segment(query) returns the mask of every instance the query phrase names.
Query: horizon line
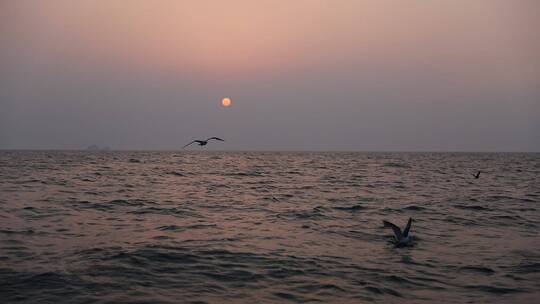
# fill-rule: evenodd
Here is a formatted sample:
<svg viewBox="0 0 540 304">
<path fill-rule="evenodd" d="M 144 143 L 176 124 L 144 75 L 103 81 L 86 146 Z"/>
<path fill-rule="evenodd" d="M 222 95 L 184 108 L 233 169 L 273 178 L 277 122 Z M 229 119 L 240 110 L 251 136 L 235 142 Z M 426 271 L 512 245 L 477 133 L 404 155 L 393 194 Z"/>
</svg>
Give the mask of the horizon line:
<svg viewBox="0 0 540 304">
<path fill-rule="evenodd" d="M 250 150 L 215 150 L 211 149 L 199 150 L 169 149 L 118 149 L 98 150 L 76 149 L 64 149 L 44 148 L 30 149 L 26 148 L 20 149 L 6 149 L 0 148 L 0 152 L 13 152 L 20 151 L 24 152 L 37 151 L 64 152 L 235 152 L 239 153 L 244 152 L 259 152 L 264 153 L 268 152 L 301 153 L 355 153 L 353 152 L 360 153 L 534 153 L 540 153 L 540 151 L 510 151 L 498 150 L 500 151 L 492 150 L 368 150 L 370 149 L 362 150 L 322 150 L 318 149 L 310 150 Z"/>
</svg>

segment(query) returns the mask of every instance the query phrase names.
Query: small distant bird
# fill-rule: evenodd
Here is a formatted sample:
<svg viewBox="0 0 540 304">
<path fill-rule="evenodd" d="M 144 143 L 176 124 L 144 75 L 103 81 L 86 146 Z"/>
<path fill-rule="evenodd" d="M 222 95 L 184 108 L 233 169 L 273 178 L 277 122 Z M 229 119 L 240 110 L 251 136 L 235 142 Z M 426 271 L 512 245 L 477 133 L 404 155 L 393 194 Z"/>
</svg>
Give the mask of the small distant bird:
<svg viewBox="0 0 540 304">
<path fill-rule="evenodd" d="M 393 230 L 395 239 L 395 244 L 397 247 L 401 247 L 409 245 L 412 241 L 412 235 L 409 234 L 410 228 L 411 228 L 412 218 L 409 218 L 408 222 L 404 230 L 402 231 L 399 227 L 392 223 L 387 221 L 383 220 L 384 227 L 386 228 L 390 228 Z"/>
<path fill-rule="evenodd" d="M 223 139 L 216 137 L 212 137 L 205 140 L 194 140 L 188 144 L 182 147 L 183 148 L 184 148 L 194 143 L 198 143 L 199 145 L 200 146 L 204 146 L 208 144 L 208 141 L 212 140 L 212 139 L 220 141 L 224 141 Z"/>
<path fill-rule="evenodd" d="M 477 174 L 472 174 L 476 180 L 477 179 L 480 177 L 481 171 L 478 171 Z"/>
</svg>

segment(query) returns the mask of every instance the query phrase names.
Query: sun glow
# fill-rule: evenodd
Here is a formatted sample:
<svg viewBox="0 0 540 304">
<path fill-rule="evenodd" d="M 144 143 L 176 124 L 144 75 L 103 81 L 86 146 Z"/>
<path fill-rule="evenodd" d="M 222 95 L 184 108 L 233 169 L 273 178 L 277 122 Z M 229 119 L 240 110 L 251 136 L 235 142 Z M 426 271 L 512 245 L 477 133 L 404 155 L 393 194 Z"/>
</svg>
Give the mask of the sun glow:
<svg viewBox="0 0 540 304">
<path fill-rule="evenodd" d="M 227 107 L 231 105 L 232 104 L 232 100 L 230 98 L 226 97 L 222 99 L 222 105 L 225 107 Z"/>
</svg>

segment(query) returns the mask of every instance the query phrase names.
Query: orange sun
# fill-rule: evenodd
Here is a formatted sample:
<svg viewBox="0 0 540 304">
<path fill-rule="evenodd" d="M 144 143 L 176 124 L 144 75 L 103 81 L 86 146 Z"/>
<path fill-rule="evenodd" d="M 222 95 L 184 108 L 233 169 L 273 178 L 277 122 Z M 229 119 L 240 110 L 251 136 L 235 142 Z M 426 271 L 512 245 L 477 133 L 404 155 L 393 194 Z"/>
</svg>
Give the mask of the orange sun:
<svg viewBox="0 0 540 304">
<path fill-rule="evenodd" d="M 227 107 L 231 105 L 232 104 L 232 100 L 230 98 L 226 97 L 227 98 L 223 98 L 222 101 L 222 105 L 225 107 Z"/>
</svg>

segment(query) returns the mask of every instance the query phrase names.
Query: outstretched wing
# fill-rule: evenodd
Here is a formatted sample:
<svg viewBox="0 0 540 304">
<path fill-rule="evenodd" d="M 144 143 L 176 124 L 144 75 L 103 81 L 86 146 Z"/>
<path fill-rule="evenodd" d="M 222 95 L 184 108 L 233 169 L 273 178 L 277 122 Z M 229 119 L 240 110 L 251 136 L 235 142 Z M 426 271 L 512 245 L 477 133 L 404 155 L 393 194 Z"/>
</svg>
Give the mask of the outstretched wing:
<svg viewBox="0 0 540 304">
<path fill-rule="evenodd" d="M 408 222 L 403 232 L 403 236 L 406 237 L 408 236 L 410 228 L 411 228 L 412 220 L 412 218 L 409 218 Z"/>
<path fill-rule="evenodd" d="M 218 140 L 221 141 L 226 141 L 222 139 L 217 137 L 210 137 L 212 138 L 208 138 L 207 141 L 211 140 L 212 139 Z"/>
<path fill-rule="evenodd" d="M 182 147 L 183 148 L 184 148 L 196 142 L 197 142 L 197 140 L 193 140 L 193 141 L 189 143 Z"/>
<path fill-rule="evenodd" d="M 392 229 L 394 233 L 397 241 L 398 240 L 402 239 L 402 232 L 400 228 L 394 224 L 383 220 L 384 227 L 388 227 L 392 228 Z"/>
</svg>

